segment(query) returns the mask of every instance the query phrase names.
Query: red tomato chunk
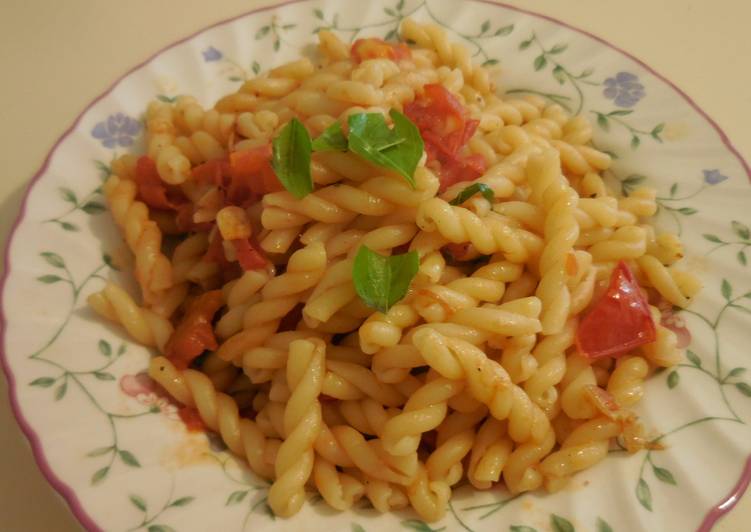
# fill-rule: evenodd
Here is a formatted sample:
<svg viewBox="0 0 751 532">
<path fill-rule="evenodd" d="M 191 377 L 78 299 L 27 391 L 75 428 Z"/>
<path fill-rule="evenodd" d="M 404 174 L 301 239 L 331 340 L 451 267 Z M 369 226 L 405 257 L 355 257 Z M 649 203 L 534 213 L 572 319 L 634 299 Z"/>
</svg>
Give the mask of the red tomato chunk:
<svg viewBox="0 0 751 532">
<path fill-rule="evenodd" d="M 243 270 L 245 271 L 261 269 L 266 266 L 267 262 L 265 255 L 261 249 L 249 239 L 238 239 L 231 241 L 235 249 L 238 261 Z"/>
<path fill-rule="evenodd" d="M 607 356 L 620 356 L 639 346 L 656 341 L 656 327 L 650 313 L 647 301 L 627 264 L 621 261 L 613 272 L 608 289 L 581 322 L 576 333 L 576 344 L 579 351 L 585 356 L 592 359 Z"/>
<path fill-rule="evenodd" d="M 195 299 L 190 305 L 186 313 L 165 346 L 165 353 L 168 359 L 179 369 L 186 369 L 191 361 L 202 354 L 205 349 L 216 350 L 218 346 L 213 330 L 212 321 L 215 314 L 223 305 L 223 299 L 221 290 L 213 290 L 204 293 Z"/>
<path fill-rule="evenodd" d="M 475 132 L 479 124 L 477 120 L 468 119 L 466 110 L 452 93 L 440 84 L 428 84 L 423 87 L 424 93 L 414 101 L 404 106 L 404 114 L 417 125 L 423 138 L 429 162 L 436 162 L 440 165 L 439 176 L 441 183 L 440 190 L 441 192 L 455 183 L 476 180 L 486 171 L 486 163 L 483 157 L 477 154 L 463 156 L 460 152 Z"/>
<path fill-rule="evenodd" d="M 271 166 L 272 149 L 270 143 L 251 149 L 232 152 L 227 159 L 217 159 L 208 161 L 192 169 L 192 177 L 196 182 L 213 184 L 219 187 L 223 192 L 226 204 L 247 207 L 259 200 L 264 194 L 284 190 Z"/>
<path fill-rule="evenodd" d="M 155 162 L 149 156 L 140 156 L 136 164 L 135 178 L 139 199 L 151 208 L 166 210 L 178 210 L 185 201 L 184 197 L 179 189 L 175 187 L 168 188 L 158 174 Z"/>
</svg>

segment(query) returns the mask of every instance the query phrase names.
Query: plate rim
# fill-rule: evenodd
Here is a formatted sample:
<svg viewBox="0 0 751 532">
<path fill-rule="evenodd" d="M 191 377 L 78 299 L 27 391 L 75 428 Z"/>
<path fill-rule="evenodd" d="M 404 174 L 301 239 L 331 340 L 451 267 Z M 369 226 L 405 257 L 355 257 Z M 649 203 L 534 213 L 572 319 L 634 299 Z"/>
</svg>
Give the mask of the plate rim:
<svg viewBox="0 0 751 532">
<path fill-rule="evenodd" d="M 306 3 L 313 0 L 284 0 L 239 13 L 202 27 L 191 33 L 162 47 L 120 75 L 103 91 L 86 105 L 79 113 L 68 128 L 60 135 L 50 148 L 42 164 L 27 183 L 20 205 L 20 209 L 9 231 L 4 248 L 4 270 L 0 283 L 0 361 L 8 386 L 8 394 L 11 411 L 23 434 L 30 445 L 34 460 L 43 477 L 64 500 L 75 518 L 87 530 L 98 531 L 103 530 L 84 508 L 75 490 L 58 476 L 51 467 L 44 452 L 39 435 L 30 424 L 21 411 L 16 378 L 11 370 L 6 345 L 7 320 L 4 304 L 6 284 L 10 276 L 11 262 L 9 254 L 18 229 L 25 218 L 30 193 L 47 170 L 53 156 L 61 145 L 73 132 L 90 109 L 106 97 L 126 78 L 169 50 L 208 31 L 251 15 L 296 4 Z M 690 96 L 673 82 L 636 56 L 604 38 L 552 16 L 494 0 L 455 0 L 461 2 L 474 2 L 501 7 L 512 11 L 548 21 L 577 33 L 588 37 L 630 59 L 671 88 L 716 131 L 721 141 L 738 161 L 751 183 L 751 167 L 718 123 Z M 751 482 L 751 454 L 749 454 L 736 483 L 723 498 L 707 510 L 697 532 L 709 532 L 720 518 L 732 510 L 742 497 Z"/>
</svg>

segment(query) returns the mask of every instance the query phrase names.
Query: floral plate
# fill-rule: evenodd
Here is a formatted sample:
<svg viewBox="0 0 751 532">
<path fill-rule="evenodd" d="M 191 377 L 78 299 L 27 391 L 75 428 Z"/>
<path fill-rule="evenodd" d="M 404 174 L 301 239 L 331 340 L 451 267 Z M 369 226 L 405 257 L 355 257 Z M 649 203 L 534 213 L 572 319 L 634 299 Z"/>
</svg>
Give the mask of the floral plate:
<svg viewBox="0 0 751 532">
<path fill-rule="evenodd" d="M 87 529 L 172 531 L 177 530 L 376 530 L 555 531 L 708 530 L 748 484 L 749 466 L 743 467 L 751 448 L 751 389 L 744 350 L 751 304 L 749 186 L 750 170 L 720 130 L 684 93 L 639 61 L 598 38 L 554 20 L 488 1 L 390 0 L 388 6 L 333 0 L 290 2 L 223 22 L 173 45 L 132 70 L 90 105 L 58 142 L 33 180 L 9 245 L 2 297 L 4 366 L 10 382 L 13 408 L 43 471 Z M 395 37 L 400 20 L 407 16 L 441 25 L 470 48 L 476 61 L 503 68 L 503 89 L 510 93 L 537 94 L 596 122 L 595 144 L 615 158 L 612 174 L 626 192 L 642 181 L 659 188 L 658 224 L 682 234 L 687 250 L 687 265 L 700 274 L 706 287 L 691 309 L 678 314 L 664 307 L 662 318 L 687 348 L 685 362 L 650 379 L 640 413 L 667 449 L 630 455 L 616 452 L 598 466 L 575 477 L 568 489 L 554 495 L 535 493 L 513 497 L 500 488 L 481 493 L 459 488 L 442 523 L 425 524 L 408 511 L 381 516 L 364 505 L 346 513 L 333 513 L 316 496 L 291 520 L 274 519 L 266 503 L 267 484 L 252 476 L 213 436 L 187 433 L 177 418 L 175 404 L 159 394 L 144 372 L 150 353 L 95 317 L 85 304 L 86 296 L 111 278 L 128 285 L 130 276 L 119 273 L 111 257 L 121 254 L 122 243 L 105 210 L 99 186 L 110 173 L 110 160 L 127 150 L 142 147 L 142 112 L 150 98 L 172 101 L 178 94 L 194 94 L 207 106 L 251 75 L 310 51 L 316 29 L 330 28 L 348 41 L 363 36 Z"/>
</svg>

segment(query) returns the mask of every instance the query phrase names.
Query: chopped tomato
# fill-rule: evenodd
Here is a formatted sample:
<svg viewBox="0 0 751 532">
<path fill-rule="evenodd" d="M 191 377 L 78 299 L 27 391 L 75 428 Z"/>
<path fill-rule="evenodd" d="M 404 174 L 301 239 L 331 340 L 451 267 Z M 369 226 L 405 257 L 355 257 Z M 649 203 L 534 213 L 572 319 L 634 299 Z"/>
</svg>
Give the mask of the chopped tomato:
<svg viewBox="0 0 751 532">
<path fill-rule="evenodd" d="M 238 261 L 244 271 L 255 270 L 260 269 L 265 267 L 267 263 L 267 259 L 260 248 L 252 243 L 249 239 L 237 239 L 231 241 L 235 249 Z"/>
<path fill-rule="evenodd" d="M 656 337 L 656 329 L 646 300 L 633 274 L 625 262 L 621 261 L 613 271 L 608 289 L 600 298 L 589 313 L 581 321 L 576 334 L 576 345 L 580 352 L 588 358 L 597 358 L 605 356 L 620 356 L 641 345 L 655 341 Z"/>
<path fill-rule="evenodd" d="M 263 186 L 262 194 L 281 191 L 285 190 L 283 185 L 279 180 L 272 167 L 270 161 L 266 161 L 261 170 L 260 176 L 261 175 Z"/>
<path fill-rule="evenodd" d="M 202 259 L 204 262 L 215 262 L 220 264 L 220 266 L 228 262 L 225 255 L 223 245 L 223 241 L 218 230 L 217 229 L 210 237 L 208 249 Z"/>
<path fill-rule="evenodd" d="M 480 177 L 485 173 L 486 167 L 485 159 L 479 154 L 474 154 L 461 158 L 446 158 L 441 164 L 440 176 L 441 184 L 441 191 L 442 191 L 457 183 L 467 181 L 473 181 Z"/>
<path fill-rule="evenodd" d="M 486 161 L 478 154 L 463 156 L 459 153 L 476 131 L 480 121 L 468 119 L 466 110 L 455 96 L 440 84 L 426 84 L 422 95 L 414 101 L 405 105 L 404 112 L 418 127 L 423 138 L 429 161 L 437 161 L 440 165 L 439 175 L 441 182 L 440 192 L 458 182 L 475 180 L 486 171 Z"/>
<path fill-rule="evenodd" d="M 136 164 L 135 179 L 139 198 L 150 207 L 158 209 L 171 210 L 177 210 L 184 201 L 175 188 L 168 189 L 167 185 L 163 182 L 158 173 L 155 162 L 149 156 L 140 156 Z M 169 198 L 170 194 L 174 198 Z"/>
<path fill-rule="evenodd" d="M 192 175 L 194 180 L 200 183 L 214 184 L 220 188 L 224 194 L 226 204 L 246 207 L 258 200 L 267 193 L 285 190 L 270 165 L 272 150 L 270 143 L 252 149 L 236 151 L 229 154 L 228 158 L 210 160 L 192 169 Z"/>
<path fill-rule="evenodd" d="M 248 191 L 253 195 L 260 197 L 265 193 L 264 190 L 263 181 L 259 179 L 259 175 L 272 156 L 271 145 L 267 144 L 254 149 L 232 152 L 229 157 L 230 176 L 231 180 L 228 189 L 228 196 L 232 197 L 242 193 L 242 188 Z"/>
<path fill-rule="evenodd" d="M 411 58 L 411 51 L 404 43 L 390 44 L 378 38 L 366 38 L 356 40 L 351 47 L 351 56 L 357 63 L 370 59 L 390 59 L 396 61 Z"/>
<path fill-rule="evenodd" d="M 214 184 L 218 186 L 224 186 L 224 176 L 228 174 L 229 168 L 227 161 L 220 159 L 214 159 L 201 164 L 193 168 L 191 171 L 192 176 L 195 181 L 202 183 Z"/>
<path fill-rule="evenodd" d="M 218 346 L 213 330 L 212 321 L 215 314 L 223 304 L 223 298 L 221 290 L 212 290 L 202 294 L 191 303 L 187 311 L 165 346 L 165 354 L 179 370 L 187 368 L 191 361 L 200 355 L 206 349 L 215 350 Z"/>
<path fill-rule="evenodd" d="M 189 432 L 206 432 L 206 426 L 200 416 L 196 408 L 184 406 L 178 410 L 178 414 L 180 418 Z"/>
<path fill-rule="evenodd" d="M 462 131 L 464 127 L 466 111 L 456 97 L 441 84 L 426 84 L 423 88 L 423 94 L 414 101 L 404 105 L 405 114 L 423 130 L 431 131 L 439 135 L 444 136 L 457 131 Z"/>
<path fill-rule="evenodd" d="M 231 174 L 238 177 L 250 179 L 261 170 L 262 166 L 272 157 L 272 148 L 268 143 L 253 149 L 236 151 L 229 154 L 229 162 Z"/>
<path fill-rule="evenodd" d="M 271 166 L 272 149 L 270 144 L 266 144 L 253 149 L 234 152 L 229 155 L 229 179 L 223 183 L 226 188 L 227 198 L 230 203 L 236 205 L 246 206 L 251 202 L 260 198 L 266 193 L 283 190 L 283 188 Z"/>
</svg>

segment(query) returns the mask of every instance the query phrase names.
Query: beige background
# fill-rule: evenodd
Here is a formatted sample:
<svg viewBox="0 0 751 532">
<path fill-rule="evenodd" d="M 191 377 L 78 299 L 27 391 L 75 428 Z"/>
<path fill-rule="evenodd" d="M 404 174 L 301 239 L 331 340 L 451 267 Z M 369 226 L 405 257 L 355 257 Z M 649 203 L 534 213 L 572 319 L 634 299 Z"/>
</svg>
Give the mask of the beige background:
<svg viewBox="0 0 751 532">
<path fill-rule="evenodd" d="M 3 245 L 17 212 L 27 182 L 38 169 L 51 146 L 87 104 L 110 85 L 118 76 L 162 47 L 209 24 L 271 2 L 248 0 L 215 0 L 208 2 L 177 0 L 132 0 L 119 2 L 100 0 L 2 0 L 0 7 L 0 137 L 3 167 L 0 182 L 0 239 Z M 751 161 L 751 76 L 750 67 L 751 43 L 748 33 L 751 3 L 743 0 L 505 0 L 512 4 L 547 14 L 601 36 L 637 56 L 681 87 L 721 125 L 746 159 Z M 0 530 L 7 532 L 26 531 L 70 531 L 81 529 L 64 504 L 43 479 L 10 412 L 4 378 L 0 376 Z M 751 496 L 747 496 L 716 529 L 721 532 L 748 530 L 751 516 Z"/>
</svg>

